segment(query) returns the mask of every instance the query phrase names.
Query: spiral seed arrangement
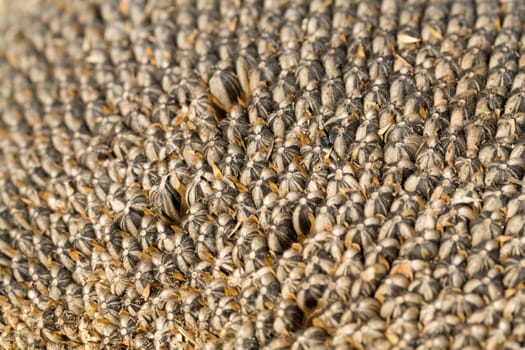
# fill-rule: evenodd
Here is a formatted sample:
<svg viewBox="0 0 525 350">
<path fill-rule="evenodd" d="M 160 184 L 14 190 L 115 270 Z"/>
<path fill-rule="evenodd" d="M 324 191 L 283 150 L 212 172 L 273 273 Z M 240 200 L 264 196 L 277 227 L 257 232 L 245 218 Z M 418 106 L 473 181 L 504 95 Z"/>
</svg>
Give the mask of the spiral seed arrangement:
<svg viewBox="0 0 525 350">
<path fill-rule="evenodd" d="M 0 41 L 0 278 L 0 346 L 5 349 L 165 349 L 169 348 L 278 349 L 518 349 L 525 345 L 525 195 L 523 191 L 525 163 L 525 2 L 508 0 L 260 1 L 148 0 L 30 1 L 8 12 Z"/>
</svg>

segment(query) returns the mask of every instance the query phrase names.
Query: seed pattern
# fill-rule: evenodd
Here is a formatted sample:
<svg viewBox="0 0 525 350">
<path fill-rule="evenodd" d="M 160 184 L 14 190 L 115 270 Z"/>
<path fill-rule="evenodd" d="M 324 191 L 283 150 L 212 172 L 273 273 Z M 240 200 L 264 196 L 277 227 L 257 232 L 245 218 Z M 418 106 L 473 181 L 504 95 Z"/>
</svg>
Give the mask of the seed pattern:
<svg viewBox="0 0 525 350">
<path fill-rule="evenodd" d="M 123 0 L 57 1 L 33 0 L 12 4 L 0 23 L 0 346 L 6 349 L 213 349 L 398 349 L 461 348 L 517 349 L 524 344 L 525 276 L 525 31 L 525 5 L 520 0 L 293 1 Z"/>
</svg>

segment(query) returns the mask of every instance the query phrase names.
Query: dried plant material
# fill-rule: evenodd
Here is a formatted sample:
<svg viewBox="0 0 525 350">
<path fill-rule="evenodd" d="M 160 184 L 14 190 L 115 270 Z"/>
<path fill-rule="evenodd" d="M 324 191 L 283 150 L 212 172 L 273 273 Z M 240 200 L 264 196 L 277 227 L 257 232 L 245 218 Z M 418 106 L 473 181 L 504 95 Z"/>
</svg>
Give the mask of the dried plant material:
<svg viewBox="0 0 525 350">
<path fill-rule="evenodd" d="M 0 0 L 0 348 L 222 349 L 337 349 L 518 348 L 525 337 L 524 317 L 525 241 L 525 72 L 522 1 L 357 1 L 335 0 L 289 1 L 92 0 L 88 1 L 34 0 L 20 2 Z"/>
</svg>

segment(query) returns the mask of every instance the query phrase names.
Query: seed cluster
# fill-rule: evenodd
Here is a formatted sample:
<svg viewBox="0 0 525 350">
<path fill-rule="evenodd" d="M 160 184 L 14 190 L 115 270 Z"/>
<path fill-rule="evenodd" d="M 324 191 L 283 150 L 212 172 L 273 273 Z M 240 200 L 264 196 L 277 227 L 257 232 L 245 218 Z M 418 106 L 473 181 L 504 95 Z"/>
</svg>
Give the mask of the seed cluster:
<svg viewBox="0 0 525 350">
<path fill-rule="evenodd" d="M 518 349 L 525 346 L 525 4 L 520 0 L 293 0 L 92 0 L 88 1 L 30 0 L 10 12 L 0 38 L 0 348 L 47 349 L 286 349 Z"/>
</svg>

